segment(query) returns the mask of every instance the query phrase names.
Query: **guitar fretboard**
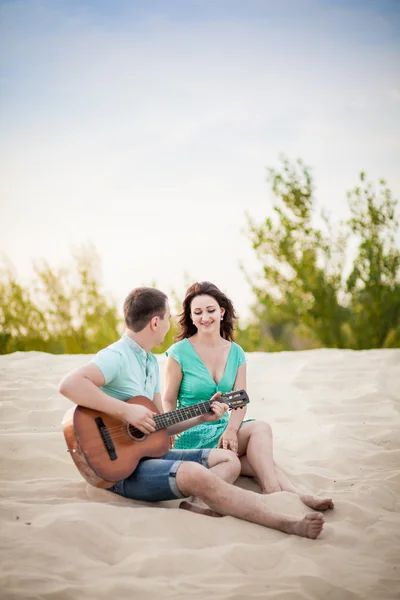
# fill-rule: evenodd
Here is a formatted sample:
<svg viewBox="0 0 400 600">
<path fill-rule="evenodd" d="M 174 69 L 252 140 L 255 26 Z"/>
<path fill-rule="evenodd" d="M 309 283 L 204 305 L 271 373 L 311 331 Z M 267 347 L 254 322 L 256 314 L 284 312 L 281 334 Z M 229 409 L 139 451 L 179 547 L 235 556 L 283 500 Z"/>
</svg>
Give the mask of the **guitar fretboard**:
<svg viewBox="0 0 400 600">
<path fill-rule="evenodd" d="M 167 428 L 173 425 L 206 413 L 210 411 L 211 401 L 206 401 L 201 403 L 191 406 L 178 409 L 170 412 L 157 415 L 153 419 L 156 426 L 156 430 Z M 131 425 L 128 427 L 133 435 L 144 435 L 135 427 Z"/>
<path fill-rule="evenodd" d="M 156 430 L 162 429 L 186 420 L 199 416 L 206 413 L 210 411 L 211 402 L 207 401 L 189 407 L 181 408 L 171 412 L 158 415 L 154 418 L 156 425 Z"/>
</svg>

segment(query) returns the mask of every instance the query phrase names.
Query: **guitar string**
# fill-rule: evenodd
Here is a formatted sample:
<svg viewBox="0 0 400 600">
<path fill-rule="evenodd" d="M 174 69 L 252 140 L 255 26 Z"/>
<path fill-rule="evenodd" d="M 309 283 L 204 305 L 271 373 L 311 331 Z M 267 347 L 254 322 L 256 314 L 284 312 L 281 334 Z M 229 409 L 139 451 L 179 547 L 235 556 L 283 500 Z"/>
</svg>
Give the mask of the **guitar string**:
<svg viewBox="0 0 400 600">
<path fill-rule="evenodd" d="M 124 423 L 109 429 L 103 434 L 107 441 L 122 440 L 124 437 L 126 441 L 127 440 L 134 442 L 138 440 L 142 442 L 144 437 L 148 437 L 152 434 L 167 428 L 168 427 L 162 427 L 154 432 L 149 433 L 145 433 L 141 432 L 138 428 L 127 423 Z M 85 447 L 87 451 L 94 446 L 98 446 L 99 442 L 98 434 L 97 435 L 85 440 Z M 136 439 L 128 433 L 129 428 L 133 429 L 141 436 Z M 110 433 L 111 429 L 114 431 L 111 437 Z M 100 453 L 104 453 L 104 449 L 102 448 Z M 237 407 L 230 410 L 235 410 L 241 407 Z M 90 456 L 95 456 L 95 453 Z"/>
<path fill-rule="evenodd" d="M 155 416 L 156 425 L 161 424 L 162 426 L 149 434 L 143 432 L 132 424 L 122 422 L 112 427 L 107 427 L 107 431 L 103 433 L 106 441 L 110 441 L 124 438 L 135 442 L 135 438 L 130 435 L 127 431 L 136 432 L 142 436 L 137 439 L 142 439 L 158 431 L 190 419 L 200 415 L 197 414 L 192 415 L 189 413 L 196 410 L 196 408 L 204 409 L 211 404 L 211 399 L 188 407 L 184 407 L 168 413 L 162 413 Z M 91 446 L 99 444 L 98 435 L 86 441 L 85 445 L 88 451 Z M 235 402 L 228 402 L 224 401 L 229 407 L 231 411 Z M 233 393 L 231 392 L 221 397 L 224 398 Z M 241 406 L 245 406 L 247 402 L 244 403 L 242 398 Z M 172 414 L 177 416 L 178 420 L 173 419 Z M 205 411 L 199 413 L 204 414 L 210 411 Z M 235 409 L 240 407 L 238 405 Z"/>
<path fill-rule="evenodd" d="M 196 412 L 196 414 L 190 414 L 191 412 L 197 410 L 193 407 L 197 406 L 205 409 L 208 401 L 206 402 L 195 405 L 192 407 L 185 407 L 169 413 L 161 413 L 154 416 L 153 419 L 157 422 L 165 423 L 167 427 L 201 415 L 210 411 L 200 412 Z M 119 422 L 116 426 L 107 427 L 108 431 L 111 432 L 118 430 L 120 427 Z M 178 417 L 176 421 L 174 417 L 168 415 L 172 414 L 171 413 L 175 413 Z M 184 419 L 178 418 L 182 416 L 185 417 Z M 133 403 L 132 406 L 136 406 Z M 190 416 L 186 417 L 186 414 Z"/>
<path fill-rule="evenodd" d="M 145 433 L 136 428 L 138 433 L 142 434 L 142 437 L 135 438 L 128 434 L 128 424 L 118 426 L 119 431 L 113 434 L 112 438 L 108 433 L 104 434 L 106 441 L 112 441 L 110 442 L 125 440 L 131 442 L 142 442 L 146 438 L 157 432 Z M 94 437 L 94 436 L 86 440 L 84 445 L 87 452 L 93 447 L 98 448 L 99 446 L 99 440 L 98 436 Z M 99 455 L 103 455 L 107 448 L 100 445 L 100 450 L 91 453 L 89 459 L 94 458 Z M 236 410 L 241 407 L 238 407 L 231 410 Z M 162 431 L 165 427 L 158 430 L 158 431 Z"/>
<path fill-rule="evenodd" d="M 128 424 L 119 426 L 121 431 L 116 433 L 111 437 L 109 434 L 104 434 L 108 441 L 112 441 L 119 440 L 123 438 L 127 441 L 134 442 L 140 442 L 144 441 L 143 438 L 147 438 L 157 432 L 153 432 L 149 434 L 143 434 L 143 436 L 136 439 L 128 434 Z M 85 448 L 88 452 L 90 448 L 94 446 L 97 448 L 99 447 L 99 440 L 97 436 L 95 438 L 93 437 L 85 441 Z M 107 448 L 100 446 L 100 449 L 96 452 L 92 452 L 88 458 L 91 459 L 97 457 L 95 456 L 103 455 Z M 238 407 L 231 410 L 236 410 L 241 407 Z M 137 433 L 142 433 L 139 429 Z M 162 429 L 158 430 L 162 432 Z"/>
<path fill-rule="evenodd" d="M 134 435 L 136 431 L 141 436 L 148 436 L 152 434 L 167 428 L 183 421 L 178 421 L 174 423 L 168 423 L 162 424 L 163 426 L 158 428 L 155 432 L 148 433 L 144 433 L 136 427 L 128 423 L 122 423 L 113 427 L 107 429 L 107 430 L 103 435 L 108 439 L 115 440 L 124 438 L 129 439 L 134 441 L 134 438 L 129 434 L 129 430 Z M 89 439 L 85 444 L 88 449 L 90 445 L 98 444 L 99 440 L 97 435 Z M 143 439 L 140 436 L 139 439 Z"/>
<path fill-rule="evenodd" d="M 182 422 L 189 419 L 206 414 L 209 410 L 202 412 L 202 410 L 206 408 L 210 401 L 204 401 L 204 402 L 193 405 L 189 407 L 183 407 L 179 409 L 165 413 L 161 413 L 154 416 L 154 420 L 157 422 L 165 423 L 165 426 L 171 426 Z M 111 432 L 118 430 L 120 426 L 119 422 L 116 426 L 107 427 L 108 431 Z M 228 405 L 229 409 L 235 408 L 231 402 L 223 402 Z M 176 415 L 177 419 L 176 421 L 172 415 Z M 245 404 L 241 403 L 237 408 Z M 196 411 L 198 407 L 201 412 Z M 193 412 L 194 410 L 196 414 L 189 414 Z M 184 416 L 185 417 L 182 419 L 178 417 Z M 138 404 L 138 406 L 144 406 L 139 404 Z M 132 406 L 136 406 L 133 403 Z M 188 417 L 185 415 L 189 415 Z"/>
<path fill-rule="evenodd" d="M 148 433 L 144 433 L 135 426 L 128 423 L 127 422 L 123 423 L 122 422 L 117 425 L 112 427 L 106 427 L 107 431 L 103 434 L 108 438 L 117 439 L 128 436 L 129 440 L 133 438 L 128 434 L 130 430 L 133 434 L 135 431 L 139 434 L 146 436 L 148 436 L 155 432 Z M 163 421 L 161 422 L 162 426 L 157 429 L 156 428 L 156 432 L 182 422 L 189 419 L 185 419 L 170 423 L 166 423 Z M 84 445 L 89 446 L 92 439 L 94 444 L 98 444 L 98 436 L 92 438 Z M 236 407 L 229 410 L 235 410 L 240 407 Z M 189 418 L 194 418 L 199 415 L 194 415 Z"/>
<path fill-rule="evenodd" d="M 148 433 L 144 433 L 137 427 L 126 422 L 124 423 L 122 422 L 117 425 L 110 427 L 106 426 L 106 430 L 103 434 L 109 438 L 117 439 L 128 436 L 130 439 L 129 431 L 134 435 L 135 431 L 136 432 L 141 435 L 149 435 L 163 429 L 167 429 L 172 426 L 183 422 L 192 418 L 197 418 L 198 414 L 194 415 L 190 415 L 189 418 L 180 419 L 173 422 L 169 422 L 166 420 L 161 419 L 156 422 L 156 428 L 155 432 Z M 94 443 L 97 443 L 98 438 L 97 436 L 92 438 Z M 235 410 L 240 407 L 236 407 L 228 410 Z M 161 427 L 157 427 L 160 423 Z"/>
<path fill-rule="evenodd" d="M 124 438 L 128 440 L 135 441 L 134 436 L 136 432 L 138 435 L 138 439 L 141 440 L 145 437 L 147 437 L 152 434 L 167 428 L 172 425 L 177 423 L 169 424 L 161 427 L 154 432 L 148 433 L 144 433 L 136 427 L 128 423 L 122 423 L 118 425 L 111 428 L 107 428 L 107 430 L 103 435 L 109 440 L 120 440 Z M 86 442 L 84 443 L 88 450 L 90 446 L 96 445 L 99 443 L 99 439 L 97 435 L 91 438 Z"/>
</svg>

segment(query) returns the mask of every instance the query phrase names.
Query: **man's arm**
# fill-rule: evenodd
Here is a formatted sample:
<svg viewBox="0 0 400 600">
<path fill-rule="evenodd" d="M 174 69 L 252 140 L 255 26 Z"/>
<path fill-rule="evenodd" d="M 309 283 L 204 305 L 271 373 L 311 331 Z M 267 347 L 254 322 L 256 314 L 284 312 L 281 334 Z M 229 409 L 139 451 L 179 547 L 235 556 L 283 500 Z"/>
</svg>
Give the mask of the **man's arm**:
<svg viewBox="0 0 400 600">
<path fill-rule="evenodd" d="M 155 425 L 153 419 L 154 413 L 148 409 L 142 406 L 129 404 L 118 399 L 109 396 L 98 388 L 106 382 L 103 374 L 99 367 L 92 363 L 88 364 L 71 372 L 61 382 L 59 386 L 59 392 L 78 405 L 103 412 L 120 419 L 126 421 L 137 428 L 144 433 L 150 433 L 155 431 Z"/>
</svg>

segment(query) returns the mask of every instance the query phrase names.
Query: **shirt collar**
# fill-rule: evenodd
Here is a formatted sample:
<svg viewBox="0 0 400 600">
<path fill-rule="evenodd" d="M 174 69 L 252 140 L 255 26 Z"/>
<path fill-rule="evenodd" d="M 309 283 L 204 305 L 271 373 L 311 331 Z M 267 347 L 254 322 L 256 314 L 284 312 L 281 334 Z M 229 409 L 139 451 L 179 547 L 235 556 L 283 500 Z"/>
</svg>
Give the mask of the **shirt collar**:
<svg viewBox="0 0 400 600">
<path fill-rule="evenodd" d="M 147 359 L 148 353 L 135 341 L 127 335 L 123 334 L 121 338 L 121 340 L 132 348 L 136 354 L 143 356 Z"/>
</svg>

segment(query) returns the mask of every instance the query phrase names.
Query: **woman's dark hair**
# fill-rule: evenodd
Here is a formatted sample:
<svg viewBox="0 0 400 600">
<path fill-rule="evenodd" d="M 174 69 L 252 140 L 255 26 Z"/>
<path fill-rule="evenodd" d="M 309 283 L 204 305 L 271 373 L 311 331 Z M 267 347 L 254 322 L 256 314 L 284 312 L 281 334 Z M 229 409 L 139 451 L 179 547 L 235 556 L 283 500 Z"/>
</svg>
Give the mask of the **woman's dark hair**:
<svg viewBox="0 0 400 600">
<path fill-rule="evenodd" d="M 165 317 L 167 297 L 165 293 L 153 288 L 141 287 L 133 290 L 127 297 L 124 302 L 124 318 L 126 326 L 135 332 L 141 332 L 154 316 L 159 316 L 162 320 Z"/>
<path fill-rule="evenodd" d="M 180 329 L 176 337 L 177 341 L 192 337 L 198 331 L 193 323 L 190 315 L 191 311 L 191 303 L 196 296 L 205 295 L 211 296 L 215 299 L 219 306 L 225 309 L 224 317 L 220 324 L 220 334 L 225 340 L 233 341 L 234 325 L 236 318 L 235 310 L 231 301 L 221 290 L 211 282 L 204 281 L 194 283 L 187 289 L 185 297 L 183 301 L 183 311 L 178 317 L 178 325 Z"/>
</svg>

